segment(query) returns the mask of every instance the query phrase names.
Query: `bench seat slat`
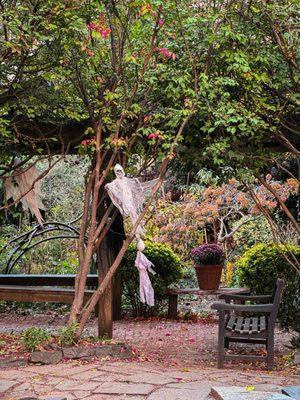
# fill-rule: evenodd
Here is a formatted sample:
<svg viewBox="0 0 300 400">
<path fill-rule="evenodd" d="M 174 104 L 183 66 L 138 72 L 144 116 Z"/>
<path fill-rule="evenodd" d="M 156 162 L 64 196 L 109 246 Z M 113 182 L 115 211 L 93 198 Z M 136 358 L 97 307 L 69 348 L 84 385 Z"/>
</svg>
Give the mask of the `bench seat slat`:
<svg viewBox="0 0 300 400">
<path fill-rule="evenodd" d="M 248 334 L 251 333 L 250 330 L 250 318 L 245 318 L 243 324 L 243 329 L 242 333 Z"/>
<path fill-rule="evenodd" d="M 235 328 L 234 327 L 235 332 L 242 333 L 242 329 L 244 318 L 242 317 L 238 317 L 237 320 Z"/>
<path fill-rule="evenodd" d="M 258 330 L 263 331 L 266 329 L 266 317 L 264 316 L 260 316 L 259 321 L 259 325 L 260 329 Z"/>
<path fill-rule="evenodd" d="M 226 327 L 228 330 L 233 331 L 234 331 L 234 326 L 236 322 L 236 317 L 233 315 L 231 315 Z"/>
<path fill-rule="evenodd" d="M 55 288 L 39 287 L 30 287 L 7 285 L 0 285 L 0 300 L 10 301 L 31 302 L 43 302 L 66 303 L 72 303 L 74 298 L 74 289 Z M 85 290 L 85 301 L 91 297 L 94 292 L 93 290 Z"/>
<path fill-rule="evenodd" d="M 57 274 L 51 275 L 29 274 L 0 274 L 0 285 L 11 285 L 16 286 L 20 285 L 25 286 L 70 286 L 74 287 L 76 274 L 62 275 Z M 98 286 L 98 275 L 94 274 L 87 274 L 87 286 L 91 286 L 95 287 Z"/>
</svg>

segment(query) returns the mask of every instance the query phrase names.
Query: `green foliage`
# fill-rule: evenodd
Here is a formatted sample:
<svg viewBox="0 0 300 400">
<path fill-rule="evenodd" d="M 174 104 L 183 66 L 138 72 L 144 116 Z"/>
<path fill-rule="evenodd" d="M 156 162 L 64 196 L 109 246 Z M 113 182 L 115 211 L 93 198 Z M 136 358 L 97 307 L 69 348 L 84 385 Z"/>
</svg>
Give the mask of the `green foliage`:
<svg viewBox="0 0 300 400">
<path fill-rule="evenodd" d="M 300 332 L 300 278 L 299 274 L 296 270 L 286 259 L 293 260 L 293 256 L 300 262 L 300 246 L 284 246 L 271 243 L 267 244 L 260 243 L 246 251 L 237 263 L 239 282 L 242 285 L 249 287 L 254 294 L 271 294 L 277 278 L 283 278 L 285 281 L 285 287 L 280 307 L 279 318 L 280 324 L 284 327 L 293 329 Z"/>
<path fill-rule="evenodd" d="M 234 237 L 236 247 L 233 255 L 240 255 L 250 248 L 258 243 L 268 243 L 272 241 L 272 234 L 270 226 L 267 221 L 263 216 L 259 216 L 255 219 L 249 221 L 243 225 L 235 232 Z M 245 216 L 238 221 L 233 224 L 232 229 L 235 229 L 236 225 L 241 223 L 249 217 Z"/>
<path fill-rule="evenodd" d="M 21 340 L 28 351 L 35 351 L 37 347 L 43 344 L 50 339 L 50 335 L 49 331 L 43 328 L 35 327 L 31 327 L 22 332 L 21 336 Z"/>
<path fill-rule="evenodd" d="M 69 346 L 75 343 L 75 335 L 78 327 L 78 323 L 76 322 L 72 322 L 70 326 L 62 327 L 58 329 L 58 339 L 61 346 Z"/>
<path fill-rule="evenodd" d="M 76 218 L 80 215 L 83 205 L 85 178 L 88 166 L 88 159 L 74 155 L 65 157 L 66 158 L 55 165 L 55 166 L 46 176 L 41 182 L 41 186 L 43 197 L 43 202 L 46 208 L 46 219 L 49 220 L 64 222 L 69 222 Z M 38 165 L 41 170 L 44 170 L 47 166 L 47 162 L 40 162 Z"/>
<path fill-rule="evenodd" d="M 166 298 L 166 291 L 169 286 L 178 282 L 182 278 L 183 273 L 179 258 L 174 253 L 167 245 L 156 243 L 147 242 L 145 251 L 144 252 L 147 258 L 154 264 L 156 274 L 154 277 L 150 272 L 149 274 L 155 293 L 155 306 L 154 311 L 158 310 L 159 307 Z M 137 269 L 134 265 L 137 251 L 136 244 L 131 244 L 122 261 L 121 268 L 123 287 L 123 293 L 126 299 L 130 304 L 133 310 L 133 313 L 136 315 L 151 311 L 146 307 L 142 306 L 139 299 L 139 274 Z"/>
<path fill-rule="evenodd" d="M 43 202 L 46 208 L 46 213 L 45 217 L 46 221 L 56 221 L 68 223 L 80 216 L 83 205 L 84 179 L 87 167 L 87 160 L 74 155 L 68 155 L 64 160 L 59 162 L 55 166 L 41 182 L 42 188 Z M 75 239 L 64 239 L 61 238 L 44 242 L 33 248 L 27 253 L 19 259 L 12 272 L 33 273 L 40 273 L 69 274 L 75 273 L 78 265 L 77 249 Z M 29 218 L 29 211 L 17 210 L 12 206 L 8 211 L 9 215 L 13 213 L 18 215 L 18 225 L 7 222 L 7 213 L 0 212 L 0 271 L 4 271 L 7 260 L 15 245 L 4 247 L 9 240 L 24 233 L 32 228 Z M 31 242 L 31 244 L 47 237 L 61 235 L 62 232 L 55 231 L 52 233 L 41 236 Z M 39 171 L 43 171 L 48 166 L 46 161 L 36 163 Z M 75 225 L 80 225 L 80 218 Z M 37 224 L 34 219 L 33 224 Z"/>
</svg>

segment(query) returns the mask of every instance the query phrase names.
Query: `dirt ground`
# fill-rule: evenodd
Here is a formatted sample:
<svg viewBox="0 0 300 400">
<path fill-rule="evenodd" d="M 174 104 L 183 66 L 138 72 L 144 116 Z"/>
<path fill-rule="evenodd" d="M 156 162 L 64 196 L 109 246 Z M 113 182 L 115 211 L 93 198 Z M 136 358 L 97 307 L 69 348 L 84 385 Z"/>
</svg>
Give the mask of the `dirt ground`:
<svg viewBox="0 0 300 400">
<path fill-rule="evenodd" d="M 159 363 L 161 365 L 177 367 L 215 367 L 217 354 L 217 321 L 213 318 L 205 318 L 196 322 L 179 320 L 170 320 L 161 318 L 143 319 L 129 319 L 114 322 L 113 336 L 114 340 L 123 342 L 133 347 L 139 360 L 147 362 Z M 0 313 L 0 334 L 18 334 L 23 330 L 33 326 L 38 326 L 47 328 L 53 333 L 67 321 L 67 316 L 61 316 L 56 312 L 50 311 L 39 313 L 21 315 L 20 312 L 10 312 Z M 291 349 L 287 347 L 291 338 L 291 334 L 277 328 L 275 341 L 276 359 L 276 370 L 285 373 L 300 373 L 299 369 L 292 364 L 293 354 Z M 241 352 L 260 353 L 264 352 L 261 346 L 253 348 L 242 345 L 236 345 L 232 351 Z M 260 369 L 265 367 L 262 363 L 250 364 L 232 363 L 230 367 L 241 369 Z M 97 319 L 91 319 L 88 325 L 84 335 L 97 335 Z"/>
</svg>

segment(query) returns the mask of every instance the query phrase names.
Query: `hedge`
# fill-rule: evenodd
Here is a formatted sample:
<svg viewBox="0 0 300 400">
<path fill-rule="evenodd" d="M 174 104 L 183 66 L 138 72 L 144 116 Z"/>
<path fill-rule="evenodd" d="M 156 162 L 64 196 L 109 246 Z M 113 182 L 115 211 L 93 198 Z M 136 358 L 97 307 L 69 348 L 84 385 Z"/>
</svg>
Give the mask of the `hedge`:
<svg viewBox="0 0 300 400">
<path fill-rule="evenodd" d="M 151 309 L 148 307 L 143 306 L 139 299 L 139 273 L 134 264 L 137 252 L 136 244 L 131 244 L 124 257 L 121 264 L 121 269 L 124 301 L 129 303 L 133 311 L 133 315 L 151 314 L 155 313 L 167 297 L 166 291 L 169 286 L 178 282 L 183 277 L 183 270 L 181 266 L 180 260 L 177 255 L 173 252 L 169 246 L 154 242 L 146 242 L 146 248 L 144 252 L 147 258 L 154 264 L 154 268 L 156 275 L 149 274 L 155 293 L 155 307 Z"/>
<path fill-rule="evenodd" d="M 282 298 L 278 318 L 282 327 L 291 328 L 300 333 L 300 276 L 295 267 L 290 264 L 286 258 L 287 257 L 292 260 L 294 256 L 300 263 L 300 246 L 285 246 L 272 243 L 268 244 L 259 243 L 246 251 L 237 263 L 237 271 L 240 284 L 249 287 L 254 294 L 271 294 L 277 278 L 283 278 L 285 282 L 284 292 Z"/>
</svg>

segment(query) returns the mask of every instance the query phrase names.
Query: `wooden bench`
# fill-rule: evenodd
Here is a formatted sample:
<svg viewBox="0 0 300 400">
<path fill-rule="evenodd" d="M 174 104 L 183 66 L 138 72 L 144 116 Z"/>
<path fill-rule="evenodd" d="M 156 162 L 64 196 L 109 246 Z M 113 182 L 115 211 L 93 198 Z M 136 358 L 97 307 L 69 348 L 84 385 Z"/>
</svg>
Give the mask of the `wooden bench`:
<svg viewBox="0 0 300 400">
<path fill-rule="evenodd" d="M 178 318 L 178 296 L 186 295 L 207 296 L 214 295 L 219 296 L 225 294 L 234 294 L 236 295 L 241 294 L 245 294 L 249 293 L 249 288 L 220 288 L 217 290 L 202 290 L 198 288 L 193 288 L 181 289 L 175 288 L 173 289 L 168 289 L 167 294 L 169 298 L 168 309 L 168 318 L 174 319 Z"/>
<path fill-rule="evenodd" d="M 75 275 L 46 275 L 24 274 L 0 274 L 0 300 L 7 301 L 30 302 L 41 302 L 64 303 L 71 304 L 73 301 L 75 292 L 74 288 L 75 282 Z M 85 292 L 84 303 L 91 297 L 98 285 L 98 275 L 94 274 L 87 276 L 87 282 L 86 284 L 88 288 Z M 98 318 L 99 319 L 98 307 L 95 311 Z M 65 288 L 69 286 L 74 287 L 72 288 Z"/>
<path fill-rule="evenodd" d="M 74 296 L 74 289 L 61 288 L 70 286 L 74 288 L 75 282 L 75 274 L 63 275 L 47 275 L 25 274 L 0 274 L 0 300 L 31 302 L 44 302 L 67 303 L 72 303 Z M 92 290 L 85 290 L 88 298 L 98 286 L 98 276 L 94 274 L 89 276 L 88 274 L 86 286 L 92 288 Z M 20 300 L 20 293 L 23 296 Z M 34 298 L 31 297 L 33 294 Z"/>
<path fill-rule="evenodd" d="M 218 368 L 223 368 L 225 360 L 235 360 L 240 359 L 246 361 L 265 361 L 269 370 L 273 369 L 274 363 L 274 335 L 276 318 L 278 313 L 284 283 L 282 279 L 277 279 L 272 295 L 245 295 L 223 294 L 218 298 L 226 301 L 225 303 L 217 302 L 212 305 L 212 308 L 217 310 L 219 314 L 218 351 Z M 225 353 L 225 348 L 229 348 L 231 342 L 247 343 L 252 344 L 262 344 L 266 346 L 267 356 L 249 355 L 234 355 Z M 231 301 L 248 302 L 256 304 L 230 304 Z M 248 313 L 242 316 L 241 313 Z"/>
</svg>

